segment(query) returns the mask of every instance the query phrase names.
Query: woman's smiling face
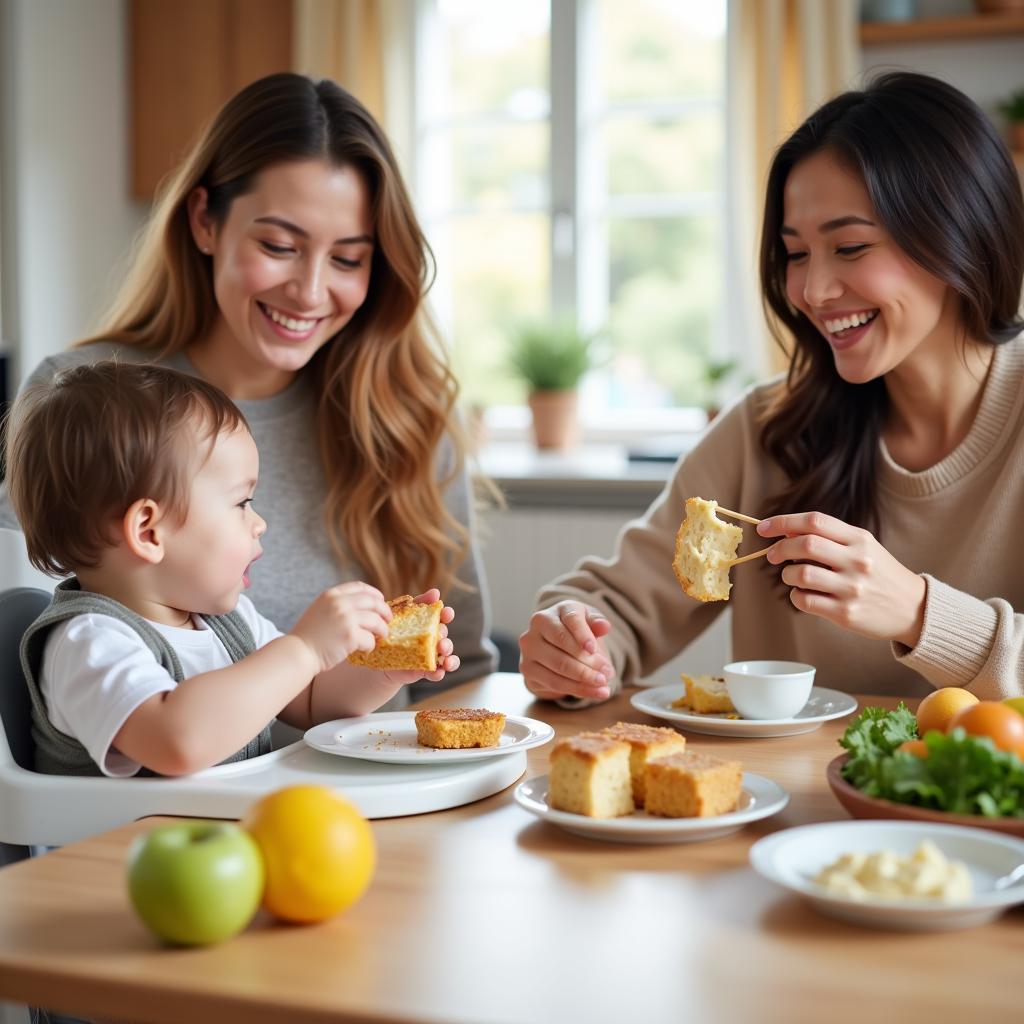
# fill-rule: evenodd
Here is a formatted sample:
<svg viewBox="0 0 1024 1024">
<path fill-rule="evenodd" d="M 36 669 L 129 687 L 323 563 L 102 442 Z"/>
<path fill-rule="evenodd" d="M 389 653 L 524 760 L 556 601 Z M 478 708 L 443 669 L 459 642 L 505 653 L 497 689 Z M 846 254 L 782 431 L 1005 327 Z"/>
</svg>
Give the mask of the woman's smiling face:
<svg viewBox="0 0 1024 1024">
<path fill-rule="evenodd" d="M 863 383 L 888 373 L 917 351 L 945 344 L 956 336 L 959 309 L 955 294 L 946 284 L 919 265 L 894 243 L 876 214 L 863 181 L 824 149 L 794 165 L 785 183 L 782 239 L 788 253 L 786 287 L 789 302 L 806 316 L 830 344 L 838 374 L 849 383 Z"/>
<path fill-rule="evenodd" d="M 373 234 L 367 189 L 359 173 L 351 166 L 336 166 L 317 158 L 271 165 L 256 177 L 253 189 L 235 198 L 222 225 L 213 224 L 206 212 L 205 190 L 197 189 L 191 204 L 193 232 L 198 245 L 212 256 L 214 291 L 219 309 L 217 321 L 202 344 L 222 358 L 237 360 L 255 377 L 263 369 L 285 380 L 308 363 L 317 350 L 346 325 L 365 300 L 368 291 L 373 250 Z"/>
</svg>

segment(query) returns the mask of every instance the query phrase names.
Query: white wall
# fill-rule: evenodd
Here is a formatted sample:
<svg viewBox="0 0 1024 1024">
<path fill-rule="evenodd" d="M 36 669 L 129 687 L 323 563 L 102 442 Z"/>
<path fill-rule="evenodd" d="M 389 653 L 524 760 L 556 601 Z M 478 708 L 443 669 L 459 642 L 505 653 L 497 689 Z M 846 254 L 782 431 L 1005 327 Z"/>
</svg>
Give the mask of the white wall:
<svg viewBox="0 0 1024 1024">
<path fill-rule="evenodd" d="M 124 0 L 0 0 L 0 86 L 3 92 L 3 238 L 4 339 L 15 360 L 14 381 L 19 381 L 44 357 L 66 347 L 89 331 L 111 296 L 119 264 L 144 217 L 146 207 L 129 198 L 129 125 L 126 14 Z"/>
</svg>

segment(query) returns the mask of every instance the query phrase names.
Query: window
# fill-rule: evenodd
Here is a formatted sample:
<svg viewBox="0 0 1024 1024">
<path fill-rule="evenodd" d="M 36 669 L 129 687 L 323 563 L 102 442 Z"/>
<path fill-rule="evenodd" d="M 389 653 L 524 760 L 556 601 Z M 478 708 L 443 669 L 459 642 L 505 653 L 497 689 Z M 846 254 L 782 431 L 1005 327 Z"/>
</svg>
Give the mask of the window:
<svg viewBox="0 0 1024 1024">
<path fill-rule="evenodd" d="M 601 331 L 603 359 L 583 384 L 582 411 L 584 422 L 627 422 L 656 410 L 702 405 L 708 400 L 708 366 L 725 357 L 724 297 L 726 0 L 680 3 L 676 0 L 521 0 L 513 4 L 459 0 L 419 0 L 416 64 L 417 204 L 439 263 L 433 302 L 447 337 L 467 401 L 494 407 L 522 404 L 523 388 L 508 372 L 505 354 L 509 330 L 524 319 L 569 312 L 585 329 Z"/>
</svg>

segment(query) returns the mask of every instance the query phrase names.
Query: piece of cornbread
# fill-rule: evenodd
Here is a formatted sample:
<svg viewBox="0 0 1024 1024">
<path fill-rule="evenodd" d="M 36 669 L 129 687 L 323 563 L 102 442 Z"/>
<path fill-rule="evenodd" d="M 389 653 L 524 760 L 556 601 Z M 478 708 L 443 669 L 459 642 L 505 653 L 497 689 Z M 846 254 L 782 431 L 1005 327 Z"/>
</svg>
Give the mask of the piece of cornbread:
<svg viewBox="0 0 1024 1024">
<path fill-rule="evenodd" d="M 498 746 L 504 727 L 506 717 L 503 713 L 482 709 L 456 708 L 446 709 L 423 710 L 415 714 L 418 744 L 435 748 L 465 748 Z"/>
<path fill-rule="evenodd" d="M 645 775 L 646 809 L 649 814 L 667 817 L 706 817 L 725 813 L 736 808 L 742 789 L 742 765 L 736 761 L 727 761 L 706 754 L 682 753 L 648 761 Z"/>
<path fill-rule="evenodd" d="M 728 693 L 724 678 L 707 675 L 692 677 L 681 672 L 681 678 L 685 686 L 685 695 L 670 705 L 674 707 L 687 708 L 697 713 L 721 713 L 736 712 Z"/>
<path fill-rule="evenodd" d="M 729 578 L 730 564 L 742 539 L 742 528 L 721 521 L 715 513 L 718 502 L 691 496 L 685 503 L 685 516 L 677 533 L 673 565 L 676 576 L 687 595 L 704 602 L 728 600 L 732 584 Z"/>
<path fill-rule="evenodd" d="M 644 775 L 647 762 L 652 759 L 683 751 L 687 740 L 673 729 L 664 727 L 655 727 L 637 723 L 618 722 L 612 726 L 601 729 L 602 734 L 630 744 L 630 768 L 633 799 L 637 807 L 643 807 L 645 802 L 645 786 Z"/>
<path fill-rule="evenodd" d="M 598 818 L 610 818 L 631 814 L 634 809 L 630 771 L 630 747 L 628 743 L 594 732 L 585 732 L 557 742 L 551 752 L 548 801 L 551 808 Z"/>
<path fill-rule="evenodd" d="M 380 670 L 416 670 L 434 672 L 437 668 L 437 648 L 440 637 L 441 616 L 444 606 L 441 600 L 428 604 L 419 603 L 409 594 L 387 601 L 393 613 L 386 638 L 377 638 L 374 651 L 355 651 L 347 657 L 350 663 Z"/>
</svg>

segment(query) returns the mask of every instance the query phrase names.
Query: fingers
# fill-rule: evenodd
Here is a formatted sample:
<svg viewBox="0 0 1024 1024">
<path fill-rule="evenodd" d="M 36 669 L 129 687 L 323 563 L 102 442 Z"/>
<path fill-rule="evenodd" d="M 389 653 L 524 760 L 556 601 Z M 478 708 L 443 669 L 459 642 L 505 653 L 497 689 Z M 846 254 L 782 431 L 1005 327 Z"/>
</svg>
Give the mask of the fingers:
<svg viewBox="0 0 1024 1024">
<path fill-rule="evenodd" d="M 582 650 L 589 654 L 596 654 L 597 648 L 590 622 L 591 615 L 604 619 L 577 602 L 564 602 L 555 606 L 558 620 L 563 628 L 554 632 L 550 639 L 558 646 L 570 653 Z"/>
<path fill-rule="evenodd" d="M 858 529 L 838 519 L 820 512 L 809 512 L 796 514 L 780 515 L 763 520 L 756 528 L 756 532 L 763 537 L 793 536 L 809 534 L 814 534 L 838 543 L 848 543 L 855 534 Z"/>
<path fill-rule="evenodd" d="M 846 546 L 816 534 L 807 534 L 788 537 L 775 543 L 770 549 L 765 557 L 772 564 L 801 561 L 818 563 L 834 568 L 842 567 L 847 561 L 848 550 Z"/>
</svg>

